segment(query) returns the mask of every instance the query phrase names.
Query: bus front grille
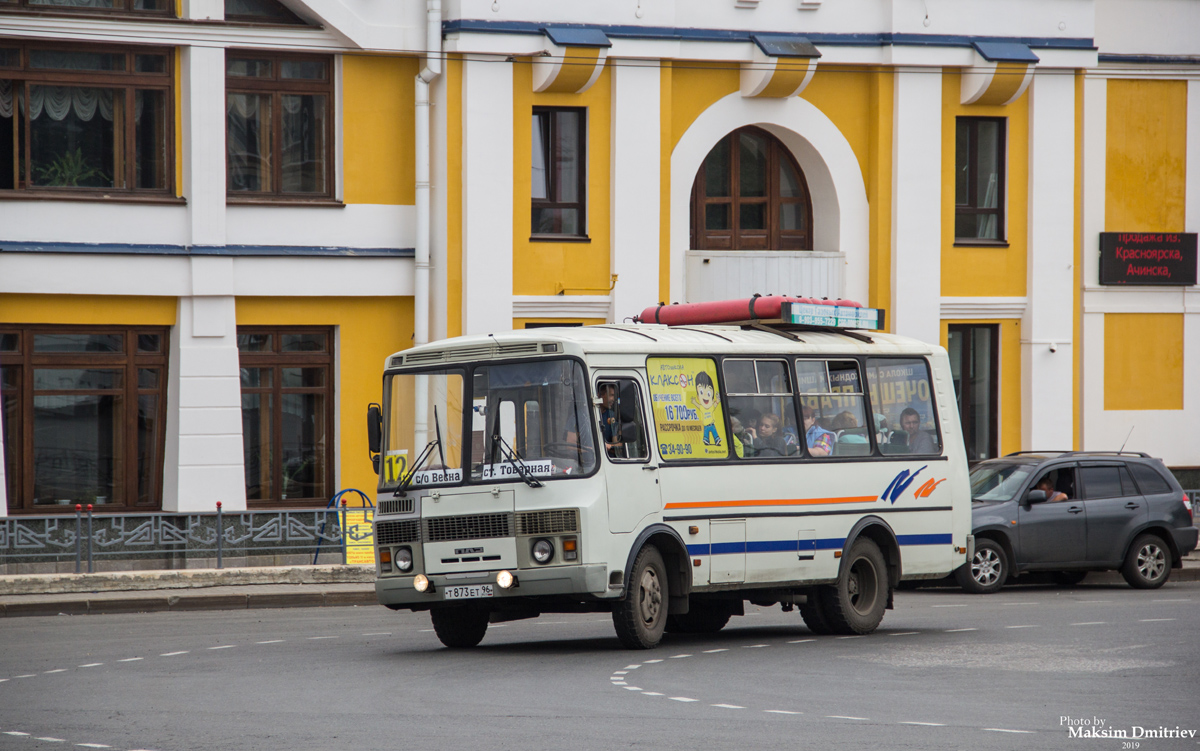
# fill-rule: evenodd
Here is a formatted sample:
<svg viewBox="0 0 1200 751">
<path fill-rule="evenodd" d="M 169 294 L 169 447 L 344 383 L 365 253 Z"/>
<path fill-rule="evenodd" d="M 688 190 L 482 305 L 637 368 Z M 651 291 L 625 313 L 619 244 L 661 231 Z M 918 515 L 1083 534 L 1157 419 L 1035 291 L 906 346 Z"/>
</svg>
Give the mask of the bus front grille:
<svg viewBox="0 0 1200 751">
<path fill-rule="evenodd" d="M 512 536 L 512 513 L 507 513 L 470 515 L 425 518 L 425 542 L 436 542 L 508 537 Z"/>
<path fill-rule="evenodd" d="M 390 499 L 380 500 L 378 510 L 381 515 L 396 514 L 405 514 L 414 512 L 414 500 L 411 496 L 406 498 Z"/>
<path fill-rule="evenodd" d="M 377 545 L 387 545 L 416 542 L 420 542 L 420 531 L 419 520 L 414 520 L 376 522 L 375 537 Z"/>
<path fill-rule="evenodd" d="M 576 509 L 560 509 L 556 510 L 525 512 L 517 514 L 517 527 L 519 535 L 549 535 L 578 532 L 578 513 Z"/>
</svg>

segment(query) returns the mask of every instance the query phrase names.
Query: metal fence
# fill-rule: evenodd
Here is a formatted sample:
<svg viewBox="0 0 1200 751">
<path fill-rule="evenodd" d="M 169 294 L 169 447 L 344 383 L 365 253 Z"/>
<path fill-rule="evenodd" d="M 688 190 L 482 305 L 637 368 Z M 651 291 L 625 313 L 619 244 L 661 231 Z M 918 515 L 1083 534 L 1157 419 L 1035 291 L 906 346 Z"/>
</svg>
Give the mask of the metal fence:
<svg viewBox="0 0 1200 751">
<path fill-rule="evenodd" d="M 1184 490 L 1185 494 L 1190 498 L 1193 512 L 1193 518 L 1195 519 L 1200 516 L 1200 489 L 1193 489 L 1191 490 Z"/>
<path fill-rule="evenodd" d="M 185 568 L 199 564 L 222 566 L 232 559 L 243 559 L 250 565 L 267 565 L 286 557 L 291 563 L 310 560 L 315 564 L 322 553 L 328 562 L 346 561 L 342 541 L 344 508 L 201 513 L 95 514 L 79 511 L 75 516 L 9 517 L 0 520 L 0 570 L 13 568 L 59 570 L 92 571 L 103 562 L 122 561 L 121 568 Z M 350 511 L 366 513 L 369 524 L 374 510 L 354 508 Z"/>
</svg>

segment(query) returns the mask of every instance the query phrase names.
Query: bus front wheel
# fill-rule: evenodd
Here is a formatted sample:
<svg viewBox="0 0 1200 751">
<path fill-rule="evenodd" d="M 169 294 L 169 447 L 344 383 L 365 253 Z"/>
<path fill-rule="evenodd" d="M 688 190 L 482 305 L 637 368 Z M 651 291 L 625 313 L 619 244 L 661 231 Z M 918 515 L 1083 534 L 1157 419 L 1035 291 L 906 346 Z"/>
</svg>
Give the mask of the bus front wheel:
<svg viewBox="0 0 1200 751">
<path fill-rule="evenodd" d="M 669 597 L 665 565 L 660 552 L 652 545 L 647 545 L 638 553 L 633 566 L 625 599 L 617 604 L 612 613 L 614 628 L 621 643 L 628 649 L 650 649 L 656 647 L 661 640 L 667 620 Z"/>
<path fill-rule="evenodd" d="M 865 634 L 874 631 L 882 621 L 888 598 L 888 572 L 884 556 L 876 543 L 869 538 L 859 537 L 852 545 L 841 569 L 837 584 L 825 590 L 825 609 L 832 631 L 841 634 Z"/>
<path fill-rule="evenodd" d="M 484 638 L 489 622 L 489 613 L 485 609 L 466 606 L 451 606 L 431 609 L 430 614 L 435 633 L 441 642 L 448 648 L 469 648 L 477 646 Z"/>
</svg>

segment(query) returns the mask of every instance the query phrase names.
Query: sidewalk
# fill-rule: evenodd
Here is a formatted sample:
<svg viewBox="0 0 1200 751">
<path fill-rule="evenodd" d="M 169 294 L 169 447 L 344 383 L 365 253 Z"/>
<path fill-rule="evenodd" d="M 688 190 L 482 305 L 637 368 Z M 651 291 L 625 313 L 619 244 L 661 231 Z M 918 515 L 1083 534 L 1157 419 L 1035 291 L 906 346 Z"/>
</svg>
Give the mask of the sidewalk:
<svg viewBox="0 0 1200 751">
<path fill-rule="evenodd" d="M 0 576 L 0 617 L 169 611 L 217 610 L 358 605 L 377 605 L 374 587 L 375 570 L 373 566 L 306 566 L 119 572 L 84 574 L 59 574 Z"/>
<path fill-rule="evenodd" d="M 175 611 L 377 605 L 374 587 L 374 566 L 334 566 L 275 567 L 38 575 L 0 576 L 0 617 Z M 1200 556 L 1195 553 L 1183 559 L 1183 569 L 1172 569 L 1170 582 L 1200 582 Z M 1090 573 L 1083 584 L 1127 586 L 1118 572 Z"/>
</svg>

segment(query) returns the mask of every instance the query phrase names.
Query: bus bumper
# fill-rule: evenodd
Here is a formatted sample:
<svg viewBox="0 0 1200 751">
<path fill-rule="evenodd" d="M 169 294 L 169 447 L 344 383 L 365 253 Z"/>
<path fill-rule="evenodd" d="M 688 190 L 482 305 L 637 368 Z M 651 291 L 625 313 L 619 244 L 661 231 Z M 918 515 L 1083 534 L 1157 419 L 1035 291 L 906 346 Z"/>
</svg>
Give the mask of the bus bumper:
<svg viewBox="0 0 1200 751">
<path fill-rule="evenodd" d="M 517 570 L 513 572 L 517 579 L 517 585 L 509 589 L 502 589 L 495 584 L 497 572 L 481 572 L 476 575 L 455 574 L 453 579 L 437 574 L 427 575 L 432 584 L 431 591 L 417 592 L 413 586 L 414 576 L 405 576 L 378 578 L 375 583 L 377 598 L 380 605 L 405 607 L 422 606 L 444 602 L 442 593 L 446 585 L 492 584 L 493 597 L 470 601 L 491 600 L 572 594 L 602 596 L 609 594 L 607 564 L 586 565 Z"/>
</svg>

